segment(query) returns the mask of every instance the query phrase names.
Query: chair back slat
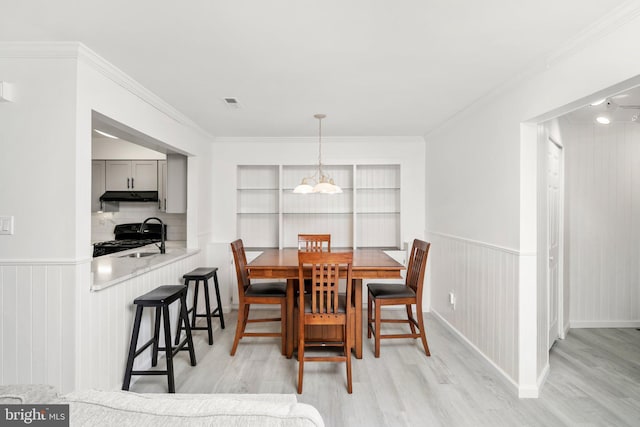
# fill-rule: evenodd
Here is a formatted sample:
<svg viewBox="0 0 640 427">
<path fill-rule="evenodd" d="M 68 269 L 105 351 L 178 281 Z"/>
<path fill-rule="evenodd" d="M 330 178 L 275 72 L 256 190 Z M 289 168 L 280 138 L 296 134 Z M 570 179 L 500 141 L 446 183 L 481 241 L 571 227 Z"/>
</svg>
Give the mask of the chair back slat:
<svg viewBox="0 0 640 427">
<path fill-rule="evenodd" d="M 239 239 L 231 243 L 231 246 L 235 262 L 237 281 L 239 291 L 239 295 L 243 295 L 245 290 L 250 284 L 250 280 L 248 272 L 246 256 L 242 240 Z"/>
<path fill-rule="evenodd" d="M 430 243 L 417 239 L 415 239 L 413 243 L 409 262 L 406 275 L 406 285 L 415 291 L 417 296 L 421 297 L 428 254 L 430 246 Z"/>
<path fill-rule="evenodd" d="M 339 313 L 339 283 L 341 274 L 346 279 L 347 289 L 346 291 L 347 307 L 350 307 L 351 299 L 352 266 L 353 252 L 307 252 L 301 251 L 298 253 L 299 269 L 300 297 L 299 306 L 304 308 L 304 272 L 305 268 L 311 268 L 310 311 L 315 314 L 335 314 Z"/>
<path fill-rule="evenodd" d="M 331 234 L 298 234 L 298 249 L 304 251 L 310 252 L 327 251 L 331 251 Z"/>
</svg>

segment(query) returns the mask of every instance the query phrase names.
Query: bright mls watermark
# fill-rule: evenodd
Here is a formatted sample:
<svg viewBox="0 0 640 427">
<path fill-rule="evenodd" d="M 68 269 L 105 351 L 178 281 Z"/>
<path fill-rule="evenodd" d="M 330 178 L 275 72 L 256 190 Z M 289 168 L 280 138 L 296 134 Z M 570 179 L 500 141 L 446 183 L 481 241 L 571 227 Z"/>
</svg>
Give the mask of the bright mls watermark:
<svg viewBox="0 0 640 427">
<path fill-rule="evenodd" d="M 24 426 L 69 427 L 69 405 L 63 404 L 39 405 L 22 404 L 18 405 L 0 405 L 0 426 Z"/>
</svg>

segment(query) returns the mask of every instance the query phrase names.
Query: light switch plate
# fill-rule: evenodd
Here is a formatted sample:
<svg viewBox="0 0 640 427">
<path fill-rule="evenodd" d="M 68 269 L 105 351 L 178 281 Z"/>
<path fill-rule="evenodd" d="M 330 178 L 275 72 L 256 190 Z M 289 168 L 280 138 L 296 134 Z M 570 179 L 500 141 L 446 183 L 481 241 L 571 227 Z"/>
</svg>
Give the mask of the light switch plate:
<svg viewBox="0 0 640 427">
<path fill-rule="evenodd" d="M 13 235 L 14 233 L 14 217 L 12 216 L 0 216 L 0 235 Z"/>
</svg>

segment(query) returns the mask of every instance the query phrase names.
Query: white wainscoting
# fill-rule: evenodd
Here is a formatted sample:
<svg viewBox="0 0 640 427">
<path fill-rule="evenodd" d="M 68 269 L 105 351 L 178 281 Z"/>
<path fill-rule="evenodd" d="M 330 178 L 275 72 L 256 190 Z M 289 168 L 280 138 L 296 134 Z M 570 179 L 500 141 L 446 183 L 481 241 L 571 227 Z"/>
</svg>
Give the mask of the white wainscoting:
<svg viewBox="0 0 640 427">
<path fill-rule="evenodd" d="M 69 391 L 74 389 L 74 372 L 76 359 L 75 348 L 75 336 L 76 328 L 74 308 L 76 295 L 74 286 L 76 270 L 89 267 L 88 262 L 77 266 L 75 262 L 55 261 L 26 261 L 8 262 L 0 261 L 0 346 L 1 350 L 0 369 L 0 384 L 51 384 L 62 390 Z"/>
<path fill-rule="evenodd" d="M 505 378 L 507 382 L 516 387 L 518 383 L 518 265 L 519 255 L 517 251 L 438 233 L 427 233 L 428 238 L 432 244 L 429 256 L 429 284 L 431 292 L 431 308 L 433 312 L 491 363 Z M 456 299 L 455 310 L 449 302 L 449 292 L 454 292 Z"/>
<path fill-rule="evenodd" d="M 0 361 L 0 384 L 22 383 L 31 384 L 51 384 L 63 393 L 78 389 L 94 388 L 107 390 L 121 388 L 134 317 L 134 299 L 158 286 L 181 284 L 182 274 L 204 265 L 200 253 L 97 292 L 90 292 L 90 262 L 60 261 L 0 261 L 0 338 L 2 357 Z M 144 315 L 139 344 L 151 338 L 152 309 Z M 150 366 L 150 349 L 136 359 L 135 369 Z M 175 303 L 171 308 L 173 332 L 177 319 L 178 307 Z M 190 296 L 194 287 L 190 286 Z"/>
<path fill-rule="evenodd" d="M 567 216 L 568 225 L 566 261 L 570 286 L 570 327 L 640 327 L 640 126 L 630 122 L 600 126 L 589 124 L 575 124 L 568 127 L 565 138 L 566 148 Z"/>
</svg>

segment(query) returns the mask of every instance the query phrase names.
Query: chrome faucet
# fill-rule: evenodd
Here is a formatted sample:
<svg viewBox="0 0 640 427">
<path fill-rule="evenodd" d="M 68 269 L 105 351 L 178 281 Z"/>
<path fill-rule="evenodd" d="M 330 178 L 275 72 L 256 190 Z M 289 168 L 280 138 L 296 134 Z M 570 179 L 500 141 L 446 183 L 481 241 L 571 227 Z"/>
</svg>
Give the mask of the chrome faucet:
<svg viewBox="0 0 640 427">
<path fill-rule="evenodd" d="M 151 220 L 155 220 L 159 222 L 161 226 L 161 242 L 160 246 L 158 246 L 159 249 L 161 254 L 165 254 L 166 252 L 165 241 L 165 227 L 163 222 L 160 218 L 154 217 L 149 217 L 143 221 L 138 231 L 138 232 L 143 234 L 146 223 Z"/>
</svg>

